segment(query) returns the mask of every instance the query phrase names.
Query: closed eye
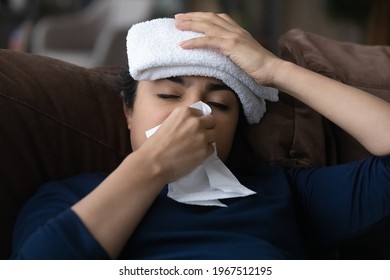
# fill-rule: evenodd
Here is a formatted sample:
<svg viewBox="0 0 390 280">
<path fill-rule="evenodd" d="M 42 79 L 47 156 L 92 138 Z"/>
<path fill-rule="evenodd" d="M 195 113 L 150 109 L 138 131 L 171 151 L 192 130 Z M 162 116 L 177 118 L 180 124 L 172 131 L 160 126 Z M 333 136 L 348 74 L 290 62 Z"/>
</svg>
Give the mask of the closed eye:
<svg viewBox="0 0 390 280">
<path fill-rule="evenodd" d="M 208 105 L 217 109 L 221 111 L 227 111 L 229 108 L 230 107 L 226 105 L 218 102 L 212 102 L 210 101 L 206 103 L 208 104 Z"/>
<path fill-rule="evenodd" d="M 161 94 L 157 94 L 158 97 L 162 99 L 177 99 L 181 97 L 179 95 L 169 94 L 163 93 L 159 93 Z"/>
</svg>

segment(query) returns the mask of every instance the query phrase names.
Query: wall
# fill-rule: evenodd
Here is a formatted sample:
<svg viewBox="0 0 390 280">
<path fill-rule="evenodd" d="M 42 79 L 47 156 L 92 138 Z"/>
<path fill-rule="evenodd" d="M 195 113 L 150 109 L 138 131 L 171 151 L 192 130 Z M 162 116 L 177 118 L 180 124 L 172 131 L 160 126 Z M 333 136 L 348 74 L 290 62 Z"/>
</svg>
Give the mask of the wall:
<svg viewBox="0 0 390 280">
<path fill-rule="evenodd" d="M 326 7 L 326 0 L 242 0 L 238 1 L 234 0 L 193 0 L 187 2 L 187 9 L 193 11 L 205 11 L 228 12 L 234 19 L 242 24 L 260 41 L 267 47 L 273 51 L 277 49 L 276 45 L 278 37 L 283 33 L 292 28 L 300 28 L 306 31 L 316 33 L 337 40 L 351 41 L 359 43 L 366 43 L 367 35 L 367 25 L 362 24 L 350 19 L 339 17 L 332 17 Z"/>
</svg>

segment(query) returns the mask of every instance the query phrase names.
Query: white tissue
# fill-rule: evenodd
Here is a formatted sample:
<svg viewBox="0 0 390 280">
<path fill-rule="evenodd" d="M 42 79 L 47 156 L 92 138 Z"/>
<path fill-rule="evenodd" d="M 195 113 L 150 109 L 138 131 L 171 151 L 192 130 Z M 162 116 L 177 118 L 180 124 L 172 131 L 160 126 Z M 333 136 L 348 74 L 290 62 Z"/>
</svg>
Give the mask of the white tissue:
<svg viewBox="0 0 390 280">
<path fill-rule="evenodd" d="M 168 185 L 168 196 L 176 201 L 187 204 L 205 206 L 218 206 L 225 207 L 227 206 L 218 200 L 227 198 L 242 197 L 252 195 L 257 193 L 242 185 L 237 179 L 218 157 L 215 148 L 214 153 L 199 166 L 187 175 L 176 181 Z M 198 109 L 202 111 L 205 116 L 211 113 L 211 108 L 206 104 L 200 101 L 190 106 L 190 107 Z M 160 126 L 157 126 L 145 132 L 148 138 L 156 132 Z"/>
</svg>

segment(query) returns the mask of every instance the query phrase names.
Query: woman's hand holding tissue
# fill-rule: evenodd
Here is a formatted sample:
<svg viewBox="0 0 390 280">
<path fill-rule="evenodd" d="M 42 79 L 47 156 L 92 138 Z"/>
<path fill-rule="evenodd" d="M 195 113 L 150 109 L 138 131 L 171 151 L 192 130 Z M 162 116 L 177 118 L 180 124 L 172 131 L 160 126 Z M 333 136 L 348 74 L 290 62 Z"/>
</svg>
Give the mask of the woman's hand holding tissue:
<svg viewBox="0 0 390 280">
<path fill-rule="evenodd" d="M 200 110 L 183 106 L 175 109 L 163 122 L 155 134 L 151 137 L 141 146 L 140 151 L 153 157 L 155 164 L 157 164 L 166 178 L 166 183 L 173 182 L 187 174 L 198 166 L 214 152 L 214 148 L 212 144 L 216 139 L 216 134 L 215 127 L 216 123 L 215 119 L 212 115 L 204 116 Z"/>
</svg>

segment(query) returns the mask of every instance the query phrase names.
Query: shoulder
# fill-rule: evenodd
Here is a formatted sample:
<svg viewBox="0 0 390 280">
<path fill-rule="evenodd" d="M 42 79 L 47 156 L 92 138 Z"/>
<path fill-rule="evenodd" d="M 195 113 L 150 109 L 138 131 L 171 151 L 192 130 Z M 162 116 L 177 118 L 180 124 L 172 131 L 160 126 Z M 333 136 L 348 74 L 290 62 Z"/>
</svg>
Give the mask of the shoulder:
<svg viewBox="0 0 390 280">
<path fill-rule="evenodd" d="M 106 176 L 102 173 L 94 173 L 92 174 L 85 174 L 61 180 L 49 182 L 41 186 L 37 191 L 24 205 L 19 213 L 17 221 L 17 225 L 26 220 L 33 220 L 44 223 L 48 218 L 53 217 L 65 210 L 70 208 L 73 204 L 77 202 L 93 190 Z"/>
<path fill-rule="evenodd" d="M 43 188 L 47 188 L 56 187 L 60 189 L 68 190 L 68 191 L 80 196 L 84 196 L 90 192 L 100 184 L 107 176 L 105 173 L 85 173 L 58 181 L 54 181 L 46 184 Z"/>
<path fill-rule="evenodd" d="M 46 183 L 40 187 L 27 204 L 31 206 L 37 203 L 40 204 L 45 202 L 64 204 L 72 204 L 79 200 L 88 194 L 106 178 L 106 174 L 102 173 L 87 173 L 67 178 L 53 181 Z"/>
<path fill-rule="evenodd" d="M 390 174 L 390 155 L 378 157 L 373 156 L 360 160 L 352 162 L 336 165 L 324 167 L 307 169 L 293 169 L 287 170 L 287 175 L 293 190 L 303 194 L 314 191 L 315 190 L 323 192 L 330 192 L 330 188 L 334 188 L 334 191 L 343 192 L 345 196 L 346 194 L 356 192 L 357 189 L 365 189 L 370 192 L 379 191 L 389 192 Z"/>
<path fill-rule="evenodd" d="M 370 175 L 374 173 L 390 173 L 390 154 L 385 156 L 371 156 L 355 161 L 334 165 L 316 168 L 294 168 L 286 170 L 287 176 L 294 178 L 297 176 L 311 176 L 319 174 L 323 176 L 330 176 L 330 175 L 338 177 L 338 176 L 343 177 L 347 174 L 353 175 L 354 174 L 359 173 L 361 176 Z"/>
<path fill-rule="evenodd" d="M 83 237 L 83 245 L 88 244 L 95 244 L 91 238 L 88 238 L 89 234 L 80 221 L 73 212 L 70 207 L 89 193 L 107 176 L 102 173 L 94 173 L 92 174 L 84 174 L 61 180 L 49 182 L 41 186 L 37 191 L 22 208 L 15 223 L 13 237 L 14 257 L 39 258 L 47 258 L 46 254 L 55 251 L 60 252 L 58 256 L 74 256 L 71 254 L 77 252 L 72 244 L 77 242 L 78 238 L 67 238 L 77 233 Z M 59 244 L 58 240 L 66 237 L 66 242 Z M 36 250 L 37 246 L 48 250 Z M 83 247 L 76 245 L 79 248 Z"/>
</svg>

